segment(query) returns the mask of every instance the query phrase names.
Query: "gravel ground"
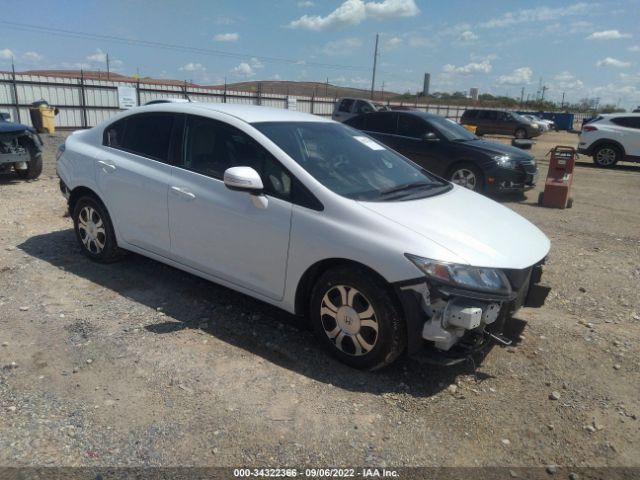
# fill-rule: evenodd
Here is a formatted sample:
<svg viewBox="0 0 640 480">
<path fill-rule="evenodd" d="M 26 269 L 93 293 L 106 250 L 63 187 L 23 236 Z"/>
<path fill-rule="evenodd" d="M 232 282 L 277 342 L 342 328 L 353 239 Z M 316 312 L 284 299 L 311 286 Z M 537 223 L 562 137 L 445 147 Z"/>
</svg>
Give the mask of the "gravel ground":
<svg viewBox="0 0 640 480">
<path fill-rule="evenodd" d="M 65 135 L 46 136 L 45 171 L 38 181 L 25 182 L 9 176 L 0 179 L 0 465 L 19 466 L 355 466 L 640 466 L 640 362 L 638 342 L 640 335 L 640 165 L 626 164 L 610 170 L 594 169 L 589 159 L 580 160 L 575 176 L 573 209 L 547 210 L 536 205 L 539 188 L 523 197 L 498 199 L 539 226 L 552 240 L 552 251 L 544 279 L 553 289 L 543 309 L 522 309 L 511 324 L 512 348 L 494 347 L 475 370 L 467 364 L 446 368 L 426 365 L 420 357 L 402 359 L 391 367 L 376 373 L 357 372 L 334 361 L 321 350 L 305 325 L 292 316 L 232 291 L 134 254 L 114 265 L 95 265 L 80 254 L 55 176 L 54 151 Z M 534 148 L 544 178 L 547 167 L 544 155 L 553 144 L 577 144 L 575 134 L 547 133 Z"/>
</svg>

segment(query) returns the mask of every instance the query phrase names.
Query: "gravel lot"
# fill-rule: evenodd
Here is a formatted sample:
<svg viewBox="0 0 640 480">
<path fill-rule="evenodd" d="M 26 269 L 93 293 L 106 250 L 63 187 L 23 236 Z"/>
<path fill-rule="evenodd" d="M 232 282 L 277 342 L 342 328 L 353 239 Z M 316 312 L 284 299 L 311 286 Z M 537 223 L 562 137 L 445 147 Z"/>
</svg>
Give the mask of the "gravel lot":
<svg viewBox="0 0 640 480">
<path fill-rule="evenodd" d="M 553 289 L 543 309 L 521 309 L 511 326 L 512 348 L 494 347 L 474 371 L 469 363 L 447 368 L 427 365 L 419 357 L 403 359 L 379 373 L 357 372 L 337 363 L 322 351 L 305 325 L 286 313 L 221 287 L 134 254 L 114 265 L 95 265 L 80 254 L 55 176 L 54 151 L 65 135 L 46 136 L 45 170 L 40 180 L 27 182 L 6 176 L 0 180 L 0 465 L 19 466 L 349 466 L 640 466 L 640 293 L 640 165 L 625 164 L 610 170 L 594 169 L 590 159 L 582 158 L 575 174 L 573 209 L 547 210 L 536 205 L 539 188 L 519 198 L 498 199 L 539 226 L 552 240 L 552 251 L 544 279 Z M 546 152 L 555 144 L 577 145 L 577 135 L 551 132 L 538 141 L 533 151 L 541 163 L 541 187 L 547 170 Z"/>
</svg>

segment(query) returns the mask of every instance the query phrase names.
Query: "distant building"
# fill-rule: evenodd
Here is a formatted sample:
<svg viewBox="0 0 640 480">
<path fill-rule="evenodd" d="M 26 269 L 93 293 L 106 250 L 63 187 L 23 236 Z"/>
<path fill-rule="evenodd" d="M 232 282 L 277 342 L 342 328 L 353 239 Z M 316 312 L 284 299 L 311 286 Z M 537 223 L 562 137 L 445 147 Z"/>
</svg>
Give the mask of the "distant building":
<svg viewBox="0 0 640 480">
<path fill-rule="evenodd" d="M 479 88 L 477 87 L 471 87 L 470 90 L 470 96 L 473 101 L 477 101 L 479 97 Z"/>
<path fill-rule="evenodd" d="M 430 73 L 425 73 L 424 76 L 424 82 L 423 87 L 422 96 L 426 96 L 429 95 L 430 83 Z"/>
</svg>

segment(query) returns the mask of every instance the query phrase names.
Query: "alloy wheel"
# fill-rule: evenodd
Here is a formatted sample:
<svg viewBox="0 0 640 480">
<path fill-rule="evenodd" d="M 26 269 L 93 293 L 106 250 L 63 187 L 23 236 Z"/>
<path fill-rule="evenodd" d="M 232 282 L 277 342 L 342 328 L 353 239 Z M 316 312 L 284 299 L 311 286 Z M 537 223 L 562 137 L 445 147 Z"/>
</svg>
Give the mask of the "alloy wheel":
<svg viewBox="0 0 640 480">
<path fill-rule="evenodd" d="M 106 242 L 106 231 L 103 220 L 97 210 L 90 206 L 84 206 L 80 211 L 78 217 L 78 230 L 80 238 L 85 248 L 91 253 L 95 255 L 100 254 L 104 249 Z"/>
<path fill-rule="evenodd" d="M 608 166 L 613 165 L 616 161 L 617 153 L 613 148 L 607 147 L 599 149 L 596 155 L 596 160 L 598 164 L 604 166 Z"/>
<path fill-rule="evenodd" d="M 379 325 L 375 311 L 371 303 L 358 289 L 345 285 L 337 285 L 330 288 L 325 294 L 322 300 L 320 312 L 322 327 L 328 338 L 332 341 L 336 348 L 346 354 L 353 356 L 363 356 L 370 352 L 375 346 L 378 340 Z"/>
<path fill-rule="evenodd" d="M 477 178 L 473 171 L 463 168 L 454 172 L 451 177 L 452 182 L 471 190 L 475 190 L 477 185 Z"/>
</svg>

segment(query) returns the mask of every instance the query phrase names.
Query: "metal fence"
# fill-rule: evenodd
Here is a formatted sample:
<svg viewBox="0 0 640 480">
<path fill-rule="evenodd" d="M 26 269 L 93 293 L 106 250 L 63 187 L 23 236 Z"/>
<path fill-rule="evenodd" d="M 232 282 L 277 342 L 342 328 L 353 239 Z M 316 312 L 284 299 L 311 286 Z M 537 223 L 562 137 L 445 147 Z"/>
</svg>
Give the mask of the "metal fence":
<svg viewBox="0 0 640 480">
<path fill-rule="evenodd" d="M 187 84 L 181 85 L 154 84 L 145 82 L 126 82 L 77 78 L 25 75 L 0 72 L 0 110 L 9 112 L 14 121 L 31 125 L 29 108 L 33 102 L 44 100 L 59 109 L 59 114 L 56 118 L 56 127 L 74 129 L 92 127 L 109 118 L 120 111 L 118 93 L 118 86 L 127 86 L 135 88 L 137 104 L 142 105 L 150 100 L 176 98 L 188 98 L 193 101 L 215 103 L 253 104 L 286 109 L 291 104 L 290 100 L 295 99 L 296 110 L 323 116 L 331 116 L 337 98 L 299 96 L 265 93 L 259 90 L 255 92 L 245 92 L 193 87 Z M 434 105 L 400 102 L 391 102 L 390 105 L 409 106 L 422 111 L 433 113 L 458 121 L 467 107 L 463 106 Z M 582 118 L 576 118 L 579 127 Z"/>
</svg>

